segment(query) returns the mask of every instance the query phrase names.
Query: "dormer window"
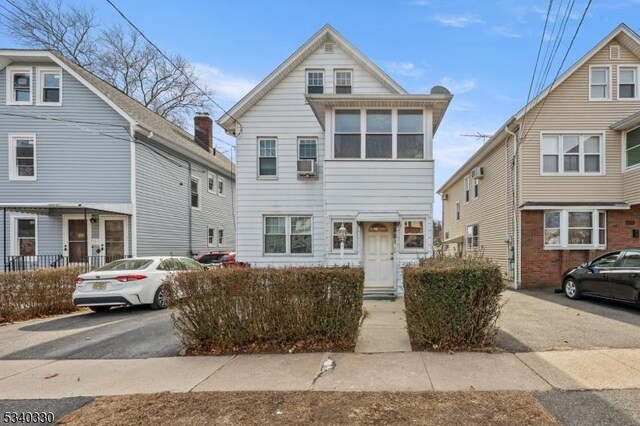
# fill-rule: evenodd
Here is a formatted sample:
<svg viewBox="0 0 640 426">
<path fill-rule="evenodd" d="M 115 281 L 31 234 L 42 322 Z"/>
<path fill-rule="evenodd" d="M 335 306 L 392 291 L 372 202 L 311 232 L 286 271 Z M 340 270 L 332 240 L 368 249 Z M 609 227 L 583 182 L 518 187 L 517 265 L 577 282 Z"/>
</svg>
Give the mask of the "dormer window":
<svg viewBox="0 0 640 426">
<path fill-rule="evenodd" d="M 38 68 L 38 97 L 37 101 L 38 105 L 61 105 L 61 81 L 62 73 L 59 68 Z"/>
<path fill-rule="evenodd" d="M 324 72 L 321 70 L 307 70 L 307 94 L 322 94 L 324 91 Z"/>
<path fill-rule="evenodd" d="M 28 105 L 32 104 L 32 95 L 31 97 L 32 89 L 32 72 L 31 68 L 15 68 L 7 67 L 7 87 L 10 88 L 7 98 L 7 104 L 18 105 Z"/>
<path fill-rule="evenodd" d="M 339 70 L 335 72 L 335 94 L 352 94 L 352 70 Z"/>
<path fill-rule="evenodd" d="M 611 75 L 609 66 L 595 66 L 590 68 L 590 89 L 589 100 L 608 100 L 612 97 L 610 96 L 611 88 L 610 81 Z"/>
</svg>

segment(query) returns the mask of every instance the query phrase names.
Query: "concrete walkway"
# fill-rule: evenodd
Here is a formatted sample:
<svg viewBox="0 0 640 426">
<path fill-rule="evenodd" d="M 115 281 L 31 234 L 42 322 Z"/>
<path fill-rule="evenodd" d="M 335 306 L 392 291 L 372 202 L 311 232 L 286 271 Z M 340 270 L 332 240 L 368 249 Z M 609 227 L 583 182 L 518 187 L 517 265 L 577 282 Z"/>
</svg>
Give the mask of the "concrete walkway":
<svg viewBox="0 0 640 426">
<path fill-rule="evenodd" d="M 30 399 L 168 392 L 249 390 L 384 391 L 519 390 L 525 391 L 622 389 L 640 388 L 640 349 L 613 349 L 607 350 L 534 352 L 516 354 L 458 353 L 452 355 L 444 353 L 414 352 L 367 354 L 349 353 L 326 354 L 322 353 L 281 355 L 257 355 L 202 357 L 154 358 L 131 360 L 0 360 L 0 399 Z M 320 367 L 329 355 L 335 360 L 335 369 L 320 375 Z"/>
<path fill-rule="evenodd" d="M 356 344 L 355 352 L 360 353 L 377 353 L 410 352 L 411 347 L 406 325 L 405 307 L 403 298 L 399 298 L 394 301 L 382 300 L 365 300 L 363 306 L 366 312 L 366 315 L 361 325 L 358 338 Z"/>
</svg>

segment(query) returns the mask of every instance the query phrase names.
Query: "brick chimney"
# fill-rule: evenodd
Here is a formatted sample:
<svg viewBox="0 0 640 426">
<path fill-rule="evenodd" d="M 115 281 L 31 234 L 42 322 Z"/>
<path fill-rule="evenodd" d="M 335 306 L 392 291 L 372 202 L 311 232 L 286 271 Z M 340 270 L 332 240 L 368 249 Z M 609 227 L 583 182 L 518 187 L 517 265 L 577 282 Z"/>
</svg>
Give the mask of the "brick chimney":
<svg viewBox="0 0 640 426">
<path fill-rule="evenodd" d="M 214 148 L 213 143 L 213 129 L 211 115 L 207 112 L 200 112 L 195 114 L 194 121 L 194 141 L 200 146 L 204 149 L 208 151 L 213 152 Z"/>
</svg>

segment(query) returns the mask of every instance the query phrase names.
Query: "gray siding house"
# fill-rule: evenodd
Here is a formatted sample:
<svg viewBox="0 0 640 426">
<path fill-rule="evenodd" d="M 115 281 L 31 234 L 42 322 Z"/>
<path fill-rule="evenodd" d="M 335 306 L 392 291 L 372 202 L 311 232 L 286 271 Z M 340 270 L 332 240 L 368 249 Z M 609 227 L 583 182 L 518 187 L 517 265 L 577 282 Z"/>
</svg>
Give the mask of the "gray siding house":
<svg viewBox="0 0 640 426">
<path fill-rule="evenodd" d="M 87 71 L 53 52 L 28 50 L 0 50 L 0 239 L 0 256 L 4 270 L 72 263 L 99 263 L 126 256 L 165 255 L 187 255 L 211 251 L 226 251 L 235 249 L 234 196 L 235 177 L 232 163 L 212 147 L 212 119 L 205 113 L 195 117 L 195 138 Z"/>
</svg>

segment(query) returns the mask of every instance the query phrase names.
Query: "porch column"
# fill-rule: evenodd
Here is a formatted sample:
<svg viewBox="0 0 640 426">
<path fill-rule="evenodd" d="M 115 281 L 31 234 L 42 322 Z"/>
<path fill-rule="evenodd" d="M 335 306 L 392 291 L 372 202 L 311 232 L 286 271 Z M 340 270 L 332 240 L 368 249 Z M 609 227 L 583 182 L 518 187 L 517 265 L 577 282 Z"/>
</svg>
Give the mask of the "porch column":
<svg viewBox="0 0 640 426">
<path fill-rule="evenodd" d="M 6 233 L 7 223 L 7 210 L 5 206 L 3 209 L 3 271 L 6 272 L 7 270 L 7 237 Z"/>
</svg>

